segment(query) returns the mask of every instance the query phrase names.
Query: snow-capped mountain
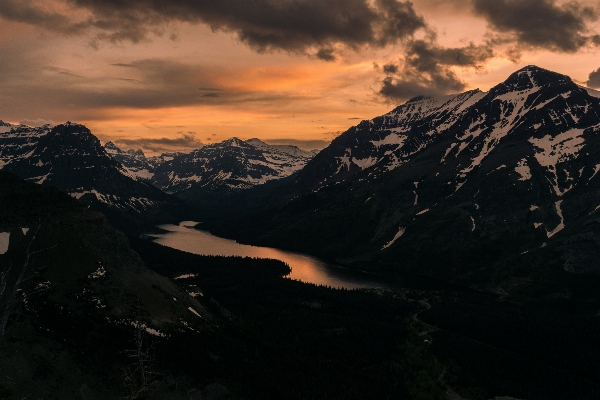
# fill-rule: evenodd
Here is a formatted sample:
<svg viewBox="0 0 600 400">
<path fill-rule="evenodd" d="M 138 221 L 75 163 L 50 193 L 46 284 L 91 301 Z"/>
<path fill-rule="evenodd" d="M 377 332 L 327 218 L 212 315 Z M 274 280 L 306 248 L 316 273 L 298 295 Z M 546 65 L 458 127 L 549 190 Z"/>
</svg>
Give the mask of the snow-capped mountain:
<svg viewBox="0 0 600 400">
<path fill-rule="evenodd" d="M 144 219 L 164 213 L 166 209 L 180 207 L 179 201 L 163 193 L 149 184 L 137 180 L 126 168 L 109 156 L 98 140 L 85 126 L 68 122 L 61 125 L 36 128 L 21 126 L 8 127 L 0 136 L 0 163 L 3 169 L 14 173 L 34 183 L 56 186 L 65 192 L 87 204 L 108 214 L 126 214 L 135 219 L 143 217 Z"/>
<path fill-rule="evenodd" d="M 288 176 L 304 167 L 315 153 L 304 151 L 295 146 L 275 145 L 269 145 L 257 139 L 252 139 L 244 141 L 234 137 L 223 142 L 206 146 L 188 153 L 174 155 L 172 159 L 164 158 L 164 162 L 156 167 L 152 181 L 154 185 L 168 193 L 178 193 L 191 188 L 225 188 L 233 190 L 247 189 L 271 180 L 283 178 Z"/>
<path fill-rule="evenodd" d="M 600 230 L 595 222 L 600 215 L 600 100 L 566 76 L 528 65 L 486 93 L 476 90 L 453 96 L 415 98 L 385 115 L 361 123 L 345 132 L 307 164 L 287 187 L 276 189 L 287 196 L 274 212 L 260 215 L 261 228 L 256 218 L 232 228 L 234 236 L 260 243 L 320 253 L 324 256 L 346 260 L 375 259 L 396 265 L 403 259 L 413 268 L 440 276 L 458 276 L 477 263 L 471 258 L 495 254 L 494 262 L 506 262 L 506 257 L 525 257 L 541 248 L 560 246 L 560 256 L 553 255 L 568 272 L 600 271 Z"/>
<path fill-rule="evenodd" d="M 141 149 L 123 151 L 112 142 L 110 141 L 103 146 L 108 155 L 109 155 L 126 168 L 130 174 L 141 180 L 150 181 L 154 174 L 154 170 L 155 166 L 148 160 Z"/>
<path fill-rule="evenodd" d="M 371 120 L 365 120 L 338 137 L 310 163 L 308 172 L 301 175 L 299 182 L 307 181 L 310 185 L 321 187 L 330 183 L 344 180 L 358 172 L 368 169 L 371 175 L 396 169 L 412 156 L 425 148 L 446 131 L 478 101 L 484 97 L 485 93 L 475 90 L 454 96 L 418 97 L 382 116 Z M 318 174 L 322 179 L 315 183 L 314 179 Z M 319 171 L 315 175 L 312 170 Z"/>
</svg>

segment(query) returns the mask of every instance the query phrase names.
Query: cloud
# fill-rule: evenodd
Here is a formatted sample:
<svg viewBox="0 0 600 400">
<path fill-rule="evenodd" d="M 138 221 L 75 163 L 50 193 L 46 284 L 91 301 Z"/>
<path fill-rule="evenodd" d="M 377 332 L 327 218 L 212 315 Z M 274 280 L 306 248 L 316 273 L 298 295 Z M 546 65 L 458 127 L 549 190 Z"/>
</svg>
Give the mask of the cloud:
<svg viewBox="0 0 600 400">
<path fill-rule="evenodd" d="M 593 88 L 600 88 L 600 68 L 598 68 L 598 69 L 590 73 L 589 76 L 588 80 L 586 83 L 587 86 Z"/>
<path fill-rule="evenodd" d="M 125 41 L 136 43 L 147 41 L 154 35 L 162 36 L 179 23 L 206 24 L 216 31 L 232 32 L 240 40 L 259 52 L 278 50 L 309 53 L 311 49 L 318 49 L 316 56 L 327 61 L 331 60 L 333 45 L 339 44 L 355 49 L 366 46 L 379 47 L 397 43 L 410 37 L 418 30 L 426 27 L 425 21 L 414 9 L 411 1 L 385 0 L 308 0 L 286 1 L 262 0 L 245 1 L 239 0 L 200 1 L 182 0 L 130 0 L 126 1 L 110 0 L 51 0 L 57 11 L 49 12 L 47 4 L 40 0 L 3 0 L 0 4 L 0 16 L 6 19 L 26 23 L 64 34 L 80 35 L 86 33 L 93 34 L 92 45 L 97 46 L 102 42 L 120 43 Z"/>
<path fill-rule="evenodd" d="M 311 140 L 291 139 L 287 139 L 284 138 L 280 139 L 274 139 L 262 140 L 265 142 L 272 145 L 291 145 L 299 147 L 301 149 L 309 151 L 312 150 L 319 150 L 323 149 L 329 145 L 331 141 L 321 140 Z"/>
<path fill-rule="evenodd" d="M 588 23 L 598 19 L 598 14 L 592 7 L 584 6 L 577 2 L 573 1 L 560 4 L 555 0 L 472 0 L 474 13 L 486 19 L 494 31 L 508 36 L 501 36 L 495 41 L 512 41 L 521 46 L 547 49 L 560 52 L 574 52 L 591 43 L 596 45 L 600 44 L 600 36 L 594 34 L 590 35 Z"/>
<path fill-rule="evenodd" d="M 43 2 L 32 0 L 2 0 L 0 3 L 0 16 L 8 20 L 39 26 L 46 29 L 64 34 L 74 35 L 81 34 L 86 30 L 86 24 L 76 23 L 72 22 L 70 17 L 52 9 L 52 4 L 51 0 L 48 5 Z"/>
<path fill-rule="evenodd" d="M 50 125 L 56 125 L 57 123 L 52 120 L 49 120 L 37 118 L 38 119 L 24 119 L 19 121 L 19 124 L 24 125 L 35 127 L 37 127 L 49 124 Z"/>
<path fill-rule="evenodd" d="M 125 138 L 113 139 L 115 143 L 122 145 L 127 148 L 132 148 L 136 149 L 140 148 L 159 153 L 161 152 L 185 149 L 190 150 L 203 147 L 203 143 L 196 138 L 196 134 L 192 131 L 187 133 L 180 133 L 178 138 L 148 138 L 126 139 Z"/>
<path fill-rule="evenodd" d="M 334 54 L 334 50 L 331 48 L 322 48 L 316 53 L 316 57 L 324 61 L 334 61 L 337 59 L 336 58 Z"/>
<path fill-rule="evenodd" d="M 445 94 L 464 90 L 466 85 L 450 68 L 455 67 L 481 69 L 484 62 L 494 56 L 493 52 L 489 46 L 477 46 L 472 43 L 463 47 L 449 48 L 441 47 L 435 43 L 435 35 L 427 39 L 411 41 L 407 46 L 405 55 L 401 66 L 394 64 L 386 64 L 383 69 L 388 75 L 381 82 L 379 94 L 391 100 L 406 100 L 416 96 Z"/>
<path fill-rule="evenodd" d="M 398 65 L 392 64 L 387 64 L 383 66 L 383 72 L 387 74 L 394 74 L 398 72 Z"/>
</svg>

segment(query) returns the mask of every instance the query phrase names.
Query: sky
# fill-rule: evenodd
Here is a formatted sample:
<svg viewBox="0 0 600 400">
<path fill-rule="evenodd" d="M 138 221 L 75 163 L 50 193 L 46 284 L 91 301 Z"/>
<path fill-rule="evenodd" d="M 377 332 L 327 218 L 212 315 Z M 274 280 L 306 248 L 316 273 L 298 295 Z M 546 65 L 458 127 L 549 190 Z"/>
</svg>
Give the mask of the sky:
<svg viewBox="0 0 600 400">
<path fill-rule="evenodd" d="M 6 122 L 36 125 L 69 121 L 85 124 L 103 142 L 111 140 L 124 149 L 142 148 L 146 154 L 188 150 L 236 136 L 242 139 L 257 138 L 276 144 L 289 143 L 305 148 L 320 148 L 358 122 L 386 113 L 414 96 L 456 93 L 477 88 L 487 91 L 521 67 L 532 64 L 570 76 L 579 85 L 600 88 L 600 3 L 596 0 L 567 1 L 551 0 L 200 0 L 0 0 L 0 118 Z"/>
</svg>

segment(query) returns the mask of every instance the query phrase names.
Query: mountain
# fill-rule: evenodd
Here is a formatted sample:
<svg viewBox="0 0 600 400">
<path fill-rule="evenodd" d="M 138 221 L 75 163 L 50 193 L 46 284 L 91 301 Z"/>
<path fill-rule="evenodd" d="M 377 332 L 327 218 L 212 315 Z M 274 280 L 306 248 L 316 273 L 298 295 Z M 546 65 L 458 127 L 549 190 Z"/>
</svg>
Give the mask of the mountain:
<svg viewBox="0 0 600 400">
<path fill-rule="evenodd" d="M 168 193 L 190 192 L 182 195 L 187 199 L 192 200 L 199 195 L 195 191 L 222 189 L 229 191 L 237 191 L 251 188 L 269 181 L 284 178 L 301 169 L 318 152 L 302 150 L 295 146 L 287 145 L 269 145 L 258 139 L 243 140 L 232 138 L 223 142 L 205 146 L 189 153 L 164 153 L 159 156 L 146 158 L 141 150 L 133 150 L 123 151 L 110 141 L 103 146 L 108 154 L 124 166 L 130 174 L 142 180 L 150 182 L 155 186 Z"/>
<path fill-rule="evenodd" d="M 191 189 L 204 188 L 213 189 L 222 188 L 235 191 L 246 189 L 263 184 L 268 181 L 284 178 L 301 169 L 314 156 L 314 152 L 304 151 L 295 146 L 275 145 L 269 145 L 257 139 L 252 139 L 245 141 L 235 138 L 219 143 L 205 146 L 190 153 L 177 155 L 157 167 L 153 179 L 153 184 L 168 193 L 178 193 Z"/>
<path fill-rule="evenodd" d="M 126 168 L 128 172 L 139 180 L 144 180 L 149 181 L 153 176 L 153 172 L 155 167 L 145 156 L 141 149 L 123 151 L 112 142 L 110 141 L 103 146 L 107 154 L 113 158 Z"/>
<path fill-rule="evenodd" d="M 60 399 L 188 399 L 309 398 L 336 399 L 393 398 L 416 399 L 423 382 L 441 396 L 443 387 L 437 383 L 440 368 L 409 324 L 416 308 L 404 299 L 361 291 L 336 290 L 282 278 L 291 270 L 281 261 L 250 258 L 200 256 L 171 249 L 137 237 L 128 239 L 110 226 L 102 214 L 94 212 L 56 188 L 26 182 L 12 174 L 0 170 L 0 242 L 8 235 L 8 249 L 0 251 L 0 398 L 47 398 L 49 393 Z M 406 350 L 397 343 L 409 343 Z"/>
<path fill-rule="evenodd" d="M 600 273 L 600 234 L 597 222 L 600 205 L 600 101 L 565 76 L 532 65 L 511 74 L 509 78 L 486 93 L 476 90 L 452 96 L 415 98 L 385 115 L 361 123 L 342 134 L 312 160 L 286 186 L 277 189 L 279 200 L 276 206 L 234 223 L 211 227 L 211 231 L 235 237 L 244 241 L 309 252 L 347 263 L 366 263 L 372 267 L 406 270 L 473 284 L 519 286 L 531 281 L 533 272 L 521 270 L 534 262 L 547 262 L 564 271 L 583 273 Z"/>
<path fill-rule="evenodd" d="M 0 360 L 0 368 L 5 372 L 0 381 L 0 392 L 4 398 L 20 397 L 25 394 L 40 398 L 52 392 L 59 398 L 92 398 L 85 395 L 89 391 L 99 398 L 122 398 L 128 381 L 126 377 L 132 361 L 141 362 L 149 340 L 156 348 L 190 335 L 197 340 L 197 331 L 204 330 L 220 318 L 218 309 L 194 297 L 168 279 L 146 268 L 137 253 L 131 250 L 124 235 L 110 226 L 102 214 L 88 210 L 86 206 L 55 188 L 25 182 L 11 173 L 0 170 L 0 236 L 8 236 L 9 245 L 0 256 L 0 346 L 3 356 Z M 141 346 L 140 352 L 136 353 L 136 342 Z M 207 308 L 217 313 L 215 318 Z M 132 358 L 128 354 L 138 354 Z"/>
<path fill-rule="evenodd" d="M 55 186 L 98 211 L 102 211 L 116 224 L 121 228 L 175 218 L 182 204 L 179 200 L 163 193 L 149 184 L 139 180 L 118 162 L 109 156 L 98 140 L 85 126 L 68 122 L 52 127 L 47 125 L 39 128 L 21 126 L 11 127 L 0 134 L 0 162 L 3 170 L 13 172 L 29 181 L 41 184 Z"/>
</svg>

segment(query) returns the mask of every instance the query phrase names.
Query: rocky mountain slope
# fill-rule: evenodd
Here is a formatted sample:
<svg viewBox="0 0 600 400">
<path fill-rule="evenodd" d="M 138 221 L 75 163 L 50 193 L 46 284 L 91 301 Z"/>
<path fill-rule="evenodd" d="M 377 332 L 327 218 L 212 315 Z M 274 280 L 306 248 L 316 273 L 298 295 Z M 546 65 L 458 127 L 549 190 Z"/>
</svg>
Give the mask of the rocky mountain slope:
<svg viewBox="0 0 600 400">
<path fill-rule="evenodd" d="M 257 139 L 243 140 L 232 138 L 220 143 L 205 146 L 189 153 L 167 153 L 160 156 L 146 159 L 141 150 L 124 152 L 111 143 L 104 144 L 108 153 L 121 163 L 133 174 L 152 182 L 155 186 L 168 193 L 178 193 L 193 189 L 222 189 L 234 191 L 251 188 L 269 181 L 284 178 L 301 169 L 317 153 L 302 150 L 295 146 L 277 145 L 269 145 Z"/>
<path fill-rule="evenodd" d="M 508 275 L 506 264 L 513 256 L 515 265 L 526 257 L 550 257 L 568 272 L 600 272 L 599 232 L 596 222 L 600 205 L 600 100 L 578 86 L 568 77 L 530 65 L 518 71 L 488 92 L 473 91 L 453 96 L 413 99 L 389 113 L 349 129 L 305 166 L 285 188 L 277 189 L 285 196 L 276 208 L 247 219 L 245 223 L 221 232 L 256 242 L 316 253 L 348 262 L 375 260 L 389 267 L 413 270 L 451 279 L 483 280 Z"/>
<path fill-rule="evenodd" d="M 153 172 L 155 167 L 145 156 L 145 155 L 141 149 L 123 151 L 112 142 L 110 141 L 103 145 L 105 152 L 125 167 L 132 176 L 134 176 L 140 180 L 150 181 L 153 176 Z"/>
<path fill-rule="evenodd" d="M 104 212 L 121 228 L 134 224 L 157 221 L 172 218 L 182 206 L 180 201 L 163 193 L 149 184 L 139 180 L 119 163 L 109 156 L 98 140 L 85 126 L 68 122 L 62 125 L 33 128 L 24 126 L 6 127 L 0 135 L 0 162 L 3 170 L 13 172 L 29 181 L 40 184 L 56 186 L 94 209 Z"/>
<path fill-rule="evenodd" d="M 104 398 L 116 398 L 126 393 L 127 373 L 131 360 L 127 352 L 136 348 L 136 334 L 143 338 L 145 350 L 149 339 L 156 344 L 180 333 L 192 334 L 209 326 L 214 319 L 203 304 L 167 279 L 147 269 L 137 254 L 130 249 L 124 235 L 112 228 L 102 214 L 90 211 L 82 204 L 55 188 L 27 183 L 11 173 L 0 171 L 0 230 L 9 234 L 9 247 L 0 257 L 0 367 L 4 372 L 0 378 L 0 393 L 4 396 L 41 396 L 53 392 L 60 398 L 91 398 L 87 393 Z"/>
</svg>

